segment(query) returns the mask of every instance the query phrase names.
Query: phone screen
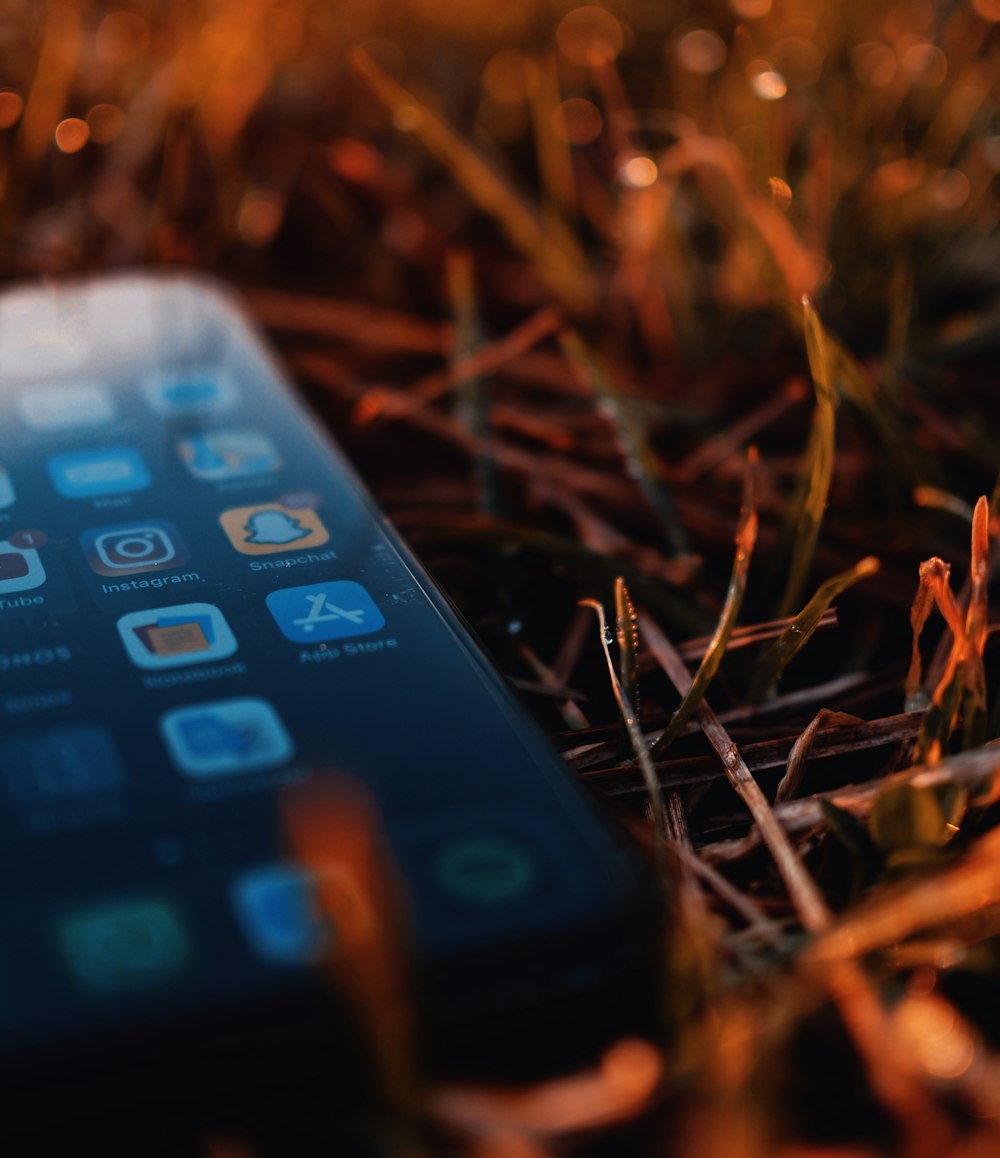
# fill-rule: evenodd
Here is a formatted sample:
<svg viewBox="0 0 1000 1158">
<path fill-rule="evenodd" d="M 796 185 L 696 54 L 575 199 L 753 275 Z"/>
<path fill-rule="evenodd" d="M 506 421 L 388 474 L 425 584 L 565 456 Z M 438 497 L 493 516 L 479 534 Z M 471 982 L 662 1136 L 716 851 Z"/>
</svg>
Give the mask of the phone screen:
<svg viewBox="0 0 1000 1158">
<path fill-rule="evenodd" d="M 610 833 L 484 665 L 284 382 L 254 335 L 219 296 L 191 283 L 134 278 L 54 291 L 20 291 L 0 299 L 0 851 L 4 870 L 0 914 L 0 1039 L 11 1046 L 265 993 L 292 984 L 316 963 L 335 932 L 316 911 L 308 873 L 290 859 L 279 806 L 283 789 L 329 770 L 356 779 L 374 799 L 405 888 L 418 952 L 440 957 L 582 925 L 620 900 Z"/>
</svg>

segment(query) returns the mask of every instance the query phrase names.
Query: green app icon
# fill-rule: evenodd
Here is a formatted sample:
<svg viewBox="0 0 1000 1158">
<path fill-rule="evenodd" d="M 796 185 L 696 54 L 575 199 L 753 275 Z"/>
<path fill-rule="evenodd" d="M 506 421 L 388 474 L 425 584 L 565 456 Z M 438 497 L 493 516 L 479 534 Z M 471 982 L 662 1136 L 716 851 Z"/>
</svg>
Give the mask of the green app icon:
<svg viewBox="0 0 1000 1158">
<path fill-rule="evenodd" d="M 152 988 L 169 980 L 183 969 L 189 956 L 188 940 L 180 919 L 174 907 L 158 899 L 136 899 L 113 902 L 78 910 L 60 924 L 58 936 L 69 968 L 81 986 L 94 993 L 122 993 Z"/>
<path fill-rule="evenodd" d="M 479 834 L 455 838 L 441 846 L 432 862 L 432 871 L 437 885 L 451 898 L 467 904 L 489 906 L 502 905 L 519 900 L 535 886 L 538 876 L 538 867 L 535 858 L 520 842 L 501 835 Z"/>
</svg>

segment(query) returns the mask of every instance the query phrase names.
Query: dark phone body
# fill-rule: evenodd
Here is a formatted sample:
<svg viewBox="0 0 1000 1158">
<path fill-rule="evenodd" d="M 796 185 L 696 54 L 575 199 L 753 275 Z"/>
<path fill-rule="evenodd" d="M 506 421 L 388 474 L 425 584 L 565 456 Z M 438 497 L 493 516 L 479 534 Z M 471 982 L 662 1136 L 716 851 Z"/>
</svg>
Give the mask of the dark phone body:
<svg viewBox="0 0 1000 1158">
<path fill-rule="evenodd" d="M 312 1083 L 351 1102 L 358 1068 L 335 1043 L 358 1039 L 352 1010 L 337 1006 L 317 966 L 324 929 L 300 895 L 313 887 L 293 864 L 279 804 L 282 793 L 331 769 L 359 784 L 373 803 L 403 897 L 429 1055 L 452 1072 L 523 1072 L 563 1064 L 654 1021 L 655 908 L 644 867 L 570 776 L 292 391 L 260 342 L 219 292 L 189 279 L 130 277 L 52 290 L 23 290 L 0 298 L 0 775 L 0 854 L 8 871 L 0 918 L 12 936 L 0 939 L 0 1074 L 7 1089 L 65 1119 L 169 1092 L 181 1105 Z"/>
</svg>

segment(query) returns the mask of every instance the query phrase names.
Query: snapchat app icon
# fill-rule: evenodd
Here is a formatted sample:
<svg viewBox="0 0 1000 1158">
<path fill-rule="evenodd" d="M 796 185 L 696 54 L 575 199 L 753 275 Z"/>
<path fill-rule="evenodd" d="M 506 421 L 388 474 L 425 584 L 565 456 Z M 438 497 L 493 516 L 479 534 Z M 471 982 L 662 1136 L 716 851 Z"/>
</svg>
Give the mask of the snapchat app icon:
<svg viewBox="0 0 1000 1158">
<path fill-rule="evenodd" d="M 290 508 L 276 502 L 227 510 L 220 515 L 220 522 L 233 547 L 245 555 L 260 555 L 318 547 L 328 542 L 329 534 L 315 511 L 310 508 Z"/>
</svg>

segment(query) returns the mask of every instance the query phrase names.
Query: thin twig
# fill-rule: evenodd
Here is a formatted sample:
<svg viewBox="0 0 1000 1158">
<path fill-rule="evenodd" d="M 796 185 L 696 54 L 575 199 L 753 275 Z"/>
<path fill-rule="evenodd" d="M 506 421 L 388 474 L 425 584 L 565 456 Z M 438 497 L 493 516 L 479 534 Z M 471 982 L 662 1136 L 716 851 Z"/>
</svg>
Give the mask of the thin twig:
<svg viewBox="0 0 1000 1158">
<path fill-rule="evenodd" d="M 749 810 L 764 841 L 772 855 L 803 925 L 809 931 L 815 931 L 825 927 L 829 919 L 829 911 L 819 891 L 797 856 L 766 798 L 744 762 L 737 747 L 709 705 L 703 699 L 696 709 L 703 730 L 722 762 L 728 778 Z M 685 665 L 668 639 L 648 616 L 639 613 L 640 633 L 681 695 L 687 695 L 692 681 Z"/>
</svg>

